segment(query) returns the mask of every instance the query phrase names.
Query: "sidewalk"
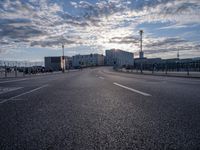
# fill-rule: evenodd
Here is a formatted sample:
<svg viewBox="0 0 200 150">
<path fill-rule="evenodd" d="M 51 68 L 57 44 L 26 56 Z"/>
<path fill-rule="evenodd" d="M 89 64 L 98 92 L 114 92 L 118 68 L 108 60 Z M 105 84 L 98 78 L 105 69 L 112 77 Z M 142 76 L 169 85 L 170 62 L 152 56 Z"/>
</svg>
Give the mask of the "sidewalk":
<svg viewBox="0 0 200 150">
<path fill-rule="evenodd" d="M 192 71 L 188 73 L 189 72 L 176 72 L 168 71 L 167 74 L 164 70 L 164 72 L 160 71 L 156 71 L 152 72 L 153 71 L 147 71 L 143 70 L 141 74 L 141 71 L 140 70 L 136 71 L 138 70 L 129 70 L 123 69 L 119 69 L 115 71 L 130 73 L 137 74 L 150 75 L 165 76 L 178 77 L 193 78 L 200 78 L 200 72 L 192 72 Z"/>
</svg>

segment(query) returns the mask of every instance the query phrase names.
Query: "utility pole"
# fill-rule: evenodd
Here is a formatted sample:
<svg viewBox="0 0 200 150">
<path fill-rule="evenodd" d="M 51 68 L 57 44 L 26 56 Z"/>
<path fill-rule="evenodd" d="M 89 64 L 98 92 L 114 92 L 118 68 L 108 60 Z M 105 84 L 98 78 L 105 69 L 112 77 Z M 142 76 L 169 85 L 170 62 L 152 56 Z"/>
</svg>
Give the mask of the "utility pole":
<svg viewBox="0 0 200 150">
<path fill-rule="evenodd" d="M 62 44 L 62 54 L 63 52 L 62 59 L 62 66 L 63 64 L 62 68 L 63 66 L 62 71 L 64 74 L 65 70 L 65 64 L 64 51 L 64 44 Z"/>
<path fill-rule="evenodd" d="M 144 34 L 143 30 L 138 31 L 140 32 L 140 52 L 142 52 L 142 48 L 143 36 L 143 32 Z"/>
<path fill-rule="evenodd" d="M 144 60 L 142 60 L 144 57 L 144 55 L 142 47 L 143 45 L 142 46 L 143 38 L 143 32 L 144 34 L 143 30 L 141 30 L 139 31 L 140 35 L 140 47 L 139 58 L 141 59 L 140 62 L 141 60 L 140 65 L 141 75 L 143 72 L 143 66 L 142 61 Z"/>
</svg>

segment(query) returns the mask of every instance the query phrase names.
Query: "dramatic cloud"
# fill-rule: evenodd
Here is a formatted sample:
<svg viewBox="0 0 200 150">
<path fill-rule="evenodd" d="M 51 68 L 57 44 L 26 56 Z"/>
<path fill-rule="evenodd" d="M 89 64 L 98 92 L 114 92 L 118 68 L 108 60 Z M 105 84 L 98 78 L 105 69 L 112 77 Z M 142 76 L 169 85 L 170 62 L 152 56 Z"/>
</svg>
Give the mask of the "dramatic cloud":
<svg viewBox="0 0 200 150">
<path fill-rule="evenodd" d="M 149 56 L 153 57 L 157 56 L 164 57 L 164 55 L 168 55 L 175 58 L 178 51 L 182 54 L 180 55 L 185 57 L 185 55 L 192 56 L 192 53 L 196 55 L 197 54 L 199 53 L 200 49 L 200 45 L 194 42 L 188 41 L 185 40 L 177 37 L 168 37 L 170 38 L 152 39 L 152 38 L 145 41 L 145 53 Z"/>
<path fill-rule="evenodd" d="M 146 44 L 147 47 L 157 47 L 166 46 L 164 47 L 168 46 L 172 46 L 182 43 L 180 44 L 185 43 L 188 41 L 178 38 L 165 38 L 163 39 L 157 40 L 156 42 L 154 41 L 150 41 L 149 44 Z"/>
<path fill-rule="evenodd" d="M 23 48 L 27 49 L 31 47 L 40 48 L 47 48 L 56 49 L 60 48 L 62 44 L 65 44 L 67 48 L 73 47 L 73 49 L 79 51 L 81 46 L 90 48 L 96 52 L 112 48 L 118 48 L 133 52 L 139 51 L 139 35 L 138 31 L 144 26 L 144 49 L 147 55 L 152 56 L 157 53 L 165 53 L 160 57 L 165 57 L 172 52 L 172 53 L 178 49 L 182 49 L 186 56 L 186 51 L 194 52 L 200 54 L 199 49 L 199 45 L 200 39 L 186 39 L 184 33 L 190 32 L 192 36 L 196 37 L 196 30 L 200 30 L 200 4 L 199 0 L 119 0 L 83 1 L 77 1 L 32 0 L 15 0 L 0 0 L 0 53 L 3 53 Z M 153 27 L 158 26 L 156 30 L 152 30 L 152 27 L 147 25 L 151 23 L 155 25 Z M 171 33 L 169 29 L 177 30 L 177 32 Z M 182 34 L 177 35 L 178 29 Z"/>
<path fill-rule="evenodd" d="M 126 44 L 134 44 L 139 43 L 139 39 L 140 38 L 131 36 L 128 36 L 124 37 L 115 37 L 111 38 L 109 42 L 112 43 L 118 43 L 121 44 L 119 43 L 123 44 L 121 43 Z"/>
</svg>

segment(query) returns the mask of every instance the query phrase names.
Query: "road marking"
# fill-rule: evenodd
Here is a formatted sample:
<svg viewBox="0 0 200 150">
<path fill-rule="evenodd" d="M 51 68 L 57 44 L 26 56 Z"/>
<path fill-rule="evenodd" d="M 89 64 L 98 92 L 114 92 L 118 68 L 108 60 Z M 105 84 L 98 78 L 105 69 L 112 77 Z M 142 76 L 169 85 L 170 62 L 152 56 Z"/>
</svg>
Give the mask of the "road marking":
<svg viewBox="0 0 200 150">
<path fill-rule="evenodd" d="M 15 100 L 17 98 L 27 94 L 32 93 L 43 88 L 47 87 L 49 85 L 44 85 L 42 86 L 41 86 L 32 90 L 25 92 L 16 96 L 14 96 L 8 99 L 6 99 L 0 102 L 0 104 L 5 103 L 5 102 Z"/>
<path fill-rule="evenodd" d="M 102 77 L 98 77 L 103 80 L 105 79 Z"/>
<path fill-rule="evenodd" d="M 113 84 L 115 85 L 123 88 L 131 91 L 142 95 L 145 96 L 152 96 L 150 94 L 137 90 L 123 85 L 119 84 L 115 82 Z"/>
<path fill-rule="evenodd" d="M 18 80 L 14 80 L 2 81 L 0 83 L 6 83 L 15 82 L 27 80 L 29 79 L 20 79 Z"/>
<path fill-rule="evenodd" d="M 22 89 L 22 87 L 0 87 L 0 94 L 2 94 L 10 92 L 17 90 Z"/>
</svg>

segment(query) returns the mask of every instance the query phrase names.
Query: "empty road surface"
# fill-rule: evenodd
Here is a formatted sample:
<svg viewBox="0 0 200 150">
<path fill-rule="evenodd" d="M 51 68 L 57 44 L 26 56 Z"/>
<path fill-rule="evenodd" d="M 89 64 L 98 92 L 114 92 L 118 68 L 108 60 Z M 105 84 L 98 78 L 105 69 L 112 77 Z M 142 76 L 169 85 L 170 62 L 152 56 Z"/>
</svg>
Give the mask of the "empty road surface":
<svg viewBox="0 0 200 150">
<path fill-rule="evenodd" d="M 150 149 L 154 150 L 161 149 L 200 149 L 200 80 L 196 79 L 165 77 L 142 75 L 137 75 L 115 72 L 110 67 L 103 67 L 99 68 L 89 69 L 61 74 L 55 74 L 26 78 L 0 79 L 0 149 L 4 150 L 21 149 L 31 149 L 35 150 L 44 149 L 50 150 L 59 149 L 96 150 L 113 149 Z"/>
</svg>

